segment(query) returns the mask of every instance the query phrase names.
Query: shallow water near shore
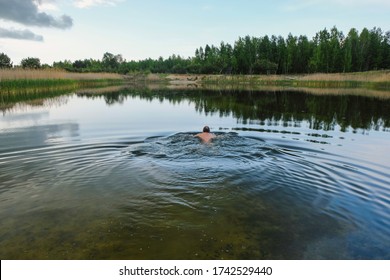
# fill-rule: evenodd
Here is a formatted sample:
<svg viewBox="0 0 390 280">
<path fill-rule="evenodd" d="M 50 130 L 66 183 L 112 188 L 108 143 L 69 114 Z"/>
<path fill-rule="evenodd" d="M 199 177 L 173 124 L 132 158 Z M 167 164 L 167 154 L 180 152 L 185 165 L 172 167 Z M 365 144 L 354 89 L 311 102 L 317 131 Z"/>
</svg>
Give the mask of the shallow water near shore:
<svg viewBox="0 0 390 280">
<path fill-rule="evenodd" d="M 390 100 L 351 94 L 328 96 L 316 96 L 301 92 L 264 91 L 146 90 L 124 89 L 115 92 L 100 94 L 69 94 L 32 103 L 21 103 L 4 106 L 0 118 L 0 259 L 390 259 L 390 104 Z M 211 144 L 202 144 L 194 135 L 208 124 L 217 137 Z"/>
</svg>

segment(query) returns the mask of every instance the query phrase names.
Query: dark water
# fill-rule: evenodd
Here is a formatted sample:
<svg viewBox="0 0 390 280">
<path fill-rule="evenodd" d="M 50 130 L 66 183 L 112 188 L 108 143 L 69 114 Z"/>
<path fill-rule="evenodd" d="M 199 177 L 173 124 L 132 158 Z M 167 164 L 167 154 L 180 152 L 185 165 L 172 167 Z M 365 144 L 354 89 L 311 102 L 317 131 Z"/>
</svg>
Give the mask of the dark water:
<svg viewBox="0 0 390 280">
<path fill-rule="evenodd" d="M 178 91 L 122 90 L 106 94 L 73 94 L 21 103 L 3 104 L 0 120 L 0 259 L 390 259 L 390 99 L 353 95 L 313 95 L 297 92 Z M 206 123 L 219 136 L 210 144 L 201 144 L 194 136 Z"/>
</svg>

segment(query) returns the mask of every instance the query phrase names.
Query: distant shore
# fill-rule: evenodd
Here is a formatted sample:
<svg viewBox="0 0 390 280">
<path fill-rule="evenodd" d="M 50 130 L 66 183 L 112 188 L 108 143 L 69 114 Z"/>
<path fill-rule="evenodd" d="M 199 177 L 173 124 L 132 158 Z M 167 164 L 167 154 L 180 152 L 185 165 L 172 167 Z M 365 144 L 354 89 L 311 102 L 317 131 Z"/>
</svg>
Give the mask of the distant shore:
<svg viewBox="0 0 390 280">
<path fill-rule="evenodd" d="M 0 94 L 11 93 L 16 93 L 20 90 L 24 92 L 33 91 L 42 91 L 68 87 L 72 89 L 100 86 L 107 86 L 124 84 L 130 86 L 140 86 L 174 88 L 178 89 L 187 88 L 226 89 L 256 89 L 268 87 L 323 89 L 363 89 L 390 92 L 390 70 L 362 72 L 356 73 L 322 74 L 292 75 L 221 75 L 189 74 L 167 74 L 133 73 L 123 75 L 112 73 L 76 73 L 53 70 L 54 69 L 44 70 L 0 69 Z"/>
<path fill-rule="evenodd" d="M 174 87 L 180 87 L 184 86 L 191 87 L 199 87 L 218 86 L 223 87 L 227 86 L 250 87 L 269 86 L 292 87 L 315 88 L 363 88 L 381 90 L 390 90 L 390 70 L 384 71 L 376 71 L 353 73 L 325 74 L 320 73 L 303 75 L 230 75 L 176 74 L 149 74 L 142 77 L 146 83 L 165 83 Z"/>
</svg>

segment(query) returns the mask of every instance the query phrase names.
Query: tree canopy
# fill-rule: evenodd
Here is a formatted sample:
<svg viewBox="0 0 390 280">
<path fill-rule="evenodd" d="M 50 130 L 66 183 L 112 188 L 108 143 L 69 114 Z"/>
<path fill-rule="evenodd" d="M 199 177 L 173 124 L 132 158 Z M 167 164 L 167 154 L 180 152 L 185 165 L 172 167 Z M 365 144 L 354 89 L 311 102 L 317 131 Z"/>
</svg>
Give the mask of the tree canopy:
<svg viewBox="0 0 390 280">
<path fill-rule="evenodd" d="M 0 53 L 0 69 L 3 68 L 12 68 L 12 64 L 11 60 L 6 54 L 2 53 Z"/>
<path fill-rule="evenodd" d="M 67 60 L 53 63 L 53 67 L 78 72 L 114 72 L 124 74 L 134 72 L 161 73 L 221 74 L 288 74 L 325 73 L 356 72 L 373 70 L 390 69 L 390 31 L 384 32 L 379 28 L 369 30 L 365 28 L 360 32 L 353 27 L 346 35 L 335 27 L 329 30 L 325 28 L 319 32 L 311 39 L 304 35 L 295 36 L 290 33 L 287 37 L 277 36 L 252 37 L 248 36 L 238 38 L 233 45 L 223 42 L 218 46 L 207 44 L 196 49 L 193 57 L 184 58 L 179 55 L 172 55 L 166 59 L 162 58 L 126 61 L 120 54 L 115 55 L 108 52 L 104 54 L 102 60 L 89 59 L 79 60 L 72 62 Z M 29 58 L 22 61 L 22 66 L 26 67 L 26 62 L 32 62 Z M 35 66 L 41 64 L 35 62 Z"/>
<path fill-rule="evenodd" d="M 21 62 L 21 66 L 24 68 L 37 69 L 41 68 L 40 58 L 35 58 L 29 57 L 24 59 Z"/>
</svg>

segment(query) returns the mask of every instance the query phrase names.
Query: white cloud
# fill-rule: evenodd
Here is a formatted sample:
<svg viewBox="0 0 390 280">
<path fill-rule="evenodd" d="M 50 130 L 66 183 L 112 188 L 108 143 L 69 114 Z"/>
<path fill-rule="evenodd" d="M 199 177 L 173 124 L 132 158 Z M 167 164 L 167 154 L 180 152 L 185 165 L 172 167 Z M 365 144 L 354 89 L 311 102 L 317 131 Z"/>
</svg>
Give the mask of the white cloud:
<svg viewBox="0 0 390 280">
<path fill-rule="evenodd" d="M 74 0 L 74 5 L 79 8 L 85 8 L 93 6 L 103 5 L 108 6 L 114 6 L 118 3 L 124 1 L 122 0 Z"/>
<path fill-rule="evenodd" d="M 57 5 L 56 4 L 56 0 L 35 0 L 36 3 L 38 8 L 38 11 L 42 12 L 49 11 L 59 11 L 59 9 Z"/>
</svg>

